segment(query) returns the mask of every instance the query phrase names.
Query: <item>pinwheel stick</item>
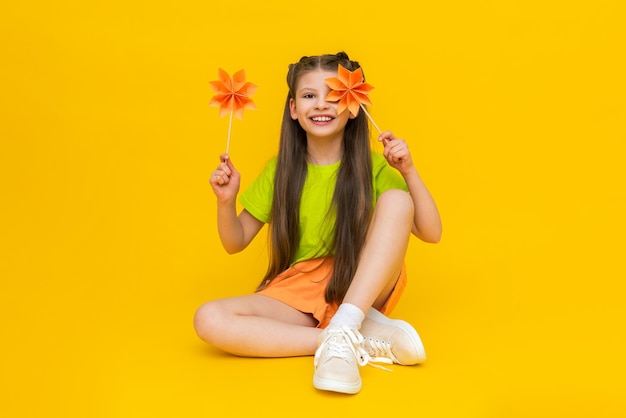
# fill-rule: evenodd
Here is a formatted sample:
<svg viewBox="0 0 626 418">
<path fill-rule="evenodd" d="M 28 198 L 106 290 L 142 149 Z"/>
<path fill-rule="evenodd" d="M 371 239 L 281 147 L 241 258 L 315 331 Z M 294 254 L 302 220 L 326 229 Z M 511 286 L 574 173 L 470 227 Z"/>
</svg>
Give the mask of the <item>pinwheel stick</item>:
<svg viewBox="0 0 626 418">
<path fill-rule="evenodd" d="M 244 109 L 255 109 L 254 103 L 250 97 L 256 90 L 257 86 L 245 80 L 245 71 L 241 70 L 237 72 L 231 77 L 227 72 L 220 68 L 218 71 L 219 80 L 210 82 L 210 85 L 217 94 L 212 98 L 209 104 L 213 106 L 219 106 L 220 110 L 219 115 L 220 118 L 229 113 L 229 117 L 228 134 L 226 148 L 226 153 L 229 152 L 233 115 L 238 119 L 242 118 Z"/>
<path fill-rule="evenodd" d="M 377 130 L 379 134 L 383 134 L 381 130 L 374 121 L 370 114 L 367 111 L 362 103 L 360 103 L 361 110 L 362 109 L 365 113 L 367 117 L 368 117 L 370 121 L 376 129 Z"/>
<path fill-rule="evenodd" d="M 231 131 L 233 115 L 233 111 L 231 108 L 229 119 L 228 131 L 226 149 L 226 154 L 230 153 L 229 152 L 230 140 L 231 135 Z"/>
</svg>

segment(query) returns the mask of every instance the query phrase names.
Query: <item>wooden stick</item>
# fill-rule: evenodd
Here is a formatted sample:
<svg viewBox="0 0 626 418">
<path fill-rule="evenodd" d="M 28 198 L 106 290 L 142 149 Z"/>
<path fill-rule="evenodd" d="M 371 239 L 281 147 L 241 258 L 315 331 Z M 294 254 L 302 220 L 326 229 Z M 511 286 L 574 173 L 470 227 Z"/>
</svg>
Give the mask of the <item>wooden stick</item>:
<svg viewBox="0 0 626 418">
<path fill-rule="evenodd" d="M 360 103 L 360 106 L 365 113 L 367 117 L 368 117 L 370 121 L 379 133 L 380 134 L 382 134 L 382 132 L 378 126 L 376 124 L 373 119 L 367 111 L 362 103 Z"/>
<path fill-rule="evenodd" d="M 231 109 L 229 120 L 228 133 L 226 149 L 226 153 L 227 155 L 229 151 L 231 132 L 232 120 L 233 114 L 233 110 Z"/>
</svg>

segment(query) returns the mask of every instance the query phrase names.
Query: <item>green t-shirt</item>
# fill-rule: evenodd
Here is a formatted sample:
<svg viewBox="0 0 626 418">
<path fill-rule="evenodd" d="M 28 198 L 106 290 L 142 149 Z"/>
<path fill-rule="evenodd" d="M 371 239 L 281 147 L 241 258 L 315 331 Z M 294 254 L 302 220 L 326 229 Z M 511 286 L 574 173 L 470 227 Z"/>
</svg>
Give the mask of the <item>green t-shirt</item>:
<svg viewBox="0 0 626 418">
<path fill-rule="evenodd" d="M 301 197 L 300 212 L 300 245 L 292 264 L 305 260 L 328 255 L 330 251 L 328 247 L 333 241 L 333 229 L 335 218 L 329 212 L 335 187 L 336 177 L 340 162 L 331 165 L 321 166 L 308 164 L 308 171 Z M 270 160 L 261 173 L 245 191 L 240 195 L 239 200 L 243 207 L 256 218 L 263 222 L 269 223 L 273 198 L 274 178 L 277 161 L 275 157 Z M 396 170 L 389 166 L 384 157 L 377 153 L 372 153 L 373 169 L 373 182 L 376 200 L 385 191 L 391 189 L 398 189 L 409 191 L 406 183 Z"/>
</svg>

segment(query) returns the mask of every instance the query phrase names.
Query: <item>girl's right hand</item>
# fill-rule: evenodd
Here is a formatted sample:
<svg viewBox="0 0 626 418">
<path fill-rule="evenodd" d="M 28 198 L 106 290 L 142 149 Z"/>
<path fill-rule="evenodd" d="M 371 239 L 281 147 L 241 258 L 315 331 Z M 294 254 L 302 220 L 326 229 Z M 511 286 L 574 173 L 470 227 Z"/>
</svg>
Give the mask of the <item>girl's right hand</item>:
<svg viewBox="0 0 626 418">
<path fill-rule="evenodd" d="M 228 155 L 224 153 L 220 155 L 220 160 L 221 162 L 215 171 L 211 175 L 209 182 L 219 202 L 224 203 L 235 199 L 239 191 L 240 183 L 240 175 L 232 163 Z"/>
</svg>

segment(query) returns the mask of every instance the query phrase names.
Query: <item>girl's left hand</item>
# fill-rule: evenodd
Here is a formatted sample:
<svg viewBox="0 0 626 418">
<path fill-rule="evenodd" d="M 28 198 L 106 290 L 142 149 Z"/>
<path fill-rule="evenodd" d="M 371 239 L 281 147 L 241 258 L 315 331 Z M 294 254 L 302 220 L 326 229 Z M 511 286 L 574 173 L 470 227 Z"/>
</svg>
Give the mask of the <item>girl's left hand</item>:
<svg viewBox="0 0 626 418">
<path fill-rule="evenodd" d="M 411 155 L 408 148 L 408 144 L 403 139 L 397 138 L 389 131 L 385 131 L 379 136 L 378 141 L 383 143 L 384 147 L 383 155 L 391 166 L 397 169 L 401 174 L 407 174 L 412 169 L 413 165 Z"/>
</svg>

